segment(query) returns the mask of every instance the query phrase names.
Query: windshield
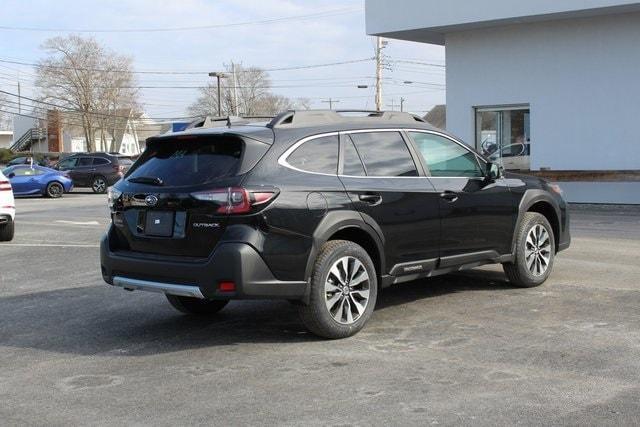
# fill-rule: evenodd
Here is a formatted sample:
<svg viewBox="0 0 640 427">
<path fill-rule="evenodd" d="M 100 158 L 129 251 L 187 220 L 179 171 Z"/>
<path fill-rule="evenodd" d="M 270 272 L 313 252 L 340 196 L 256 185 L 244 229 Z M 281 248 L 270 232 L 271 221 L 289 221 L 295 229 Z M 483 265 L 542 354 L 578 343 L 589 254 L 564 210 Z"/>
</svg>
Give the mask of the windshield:
<svg viewBox="0 0 640 427">
<path fill-rule="evenodd" d="M 166 186 L 186 186 L 207 183 L 220 178 L 233 176 L 238 168 L 243 149 L 243 143 L 238 139 L 216 137 L 218 138 L 202 138 L 191 140 L 172 139 L 156 141 L 150 145 L 127 175 L 126 179 L 131 182 L 160 184 Z"/>
</svg>

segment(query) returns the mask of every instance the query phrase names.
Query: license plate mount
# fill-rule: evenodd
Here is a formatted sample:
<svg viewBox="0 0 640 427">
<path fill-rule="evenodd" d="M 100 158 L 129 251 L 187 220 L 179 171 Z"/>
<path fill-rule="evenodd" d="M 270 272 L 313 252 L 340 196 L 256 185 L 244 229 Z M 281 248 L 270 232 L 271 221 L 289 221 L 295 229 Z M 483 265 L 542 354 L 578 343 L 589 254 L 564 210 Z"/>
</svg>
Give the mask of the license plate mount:
<svg viewBox="0 0 640 427">
<path fill-rule="evenodd" d="M 147 211 L 145 223 L 145 235 L 155 237 L 171 237 L 173 234 L 175 212 L 159 211 Z"/>
</svg>

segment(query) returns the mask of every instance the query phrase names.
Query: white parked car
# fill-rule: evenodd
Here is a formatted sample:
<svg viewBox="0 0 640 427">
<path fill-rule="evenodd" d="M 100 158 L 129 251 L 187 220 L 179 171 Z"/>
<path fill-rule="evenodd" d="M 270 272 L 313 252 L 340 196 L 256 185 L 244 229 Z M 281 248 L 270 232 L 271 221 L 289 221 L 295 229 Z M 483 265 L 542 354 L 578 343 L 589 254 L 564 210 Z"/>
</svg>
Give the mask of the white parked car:
<svg viewBox="0 0 640 427">
<path fill-rule="evenodd" d="M 14 197 L 11 184 L 4 174 L 0 170 L 0 241 L 12 241 L 14 234 L 15 207 Z"/>
</svg>

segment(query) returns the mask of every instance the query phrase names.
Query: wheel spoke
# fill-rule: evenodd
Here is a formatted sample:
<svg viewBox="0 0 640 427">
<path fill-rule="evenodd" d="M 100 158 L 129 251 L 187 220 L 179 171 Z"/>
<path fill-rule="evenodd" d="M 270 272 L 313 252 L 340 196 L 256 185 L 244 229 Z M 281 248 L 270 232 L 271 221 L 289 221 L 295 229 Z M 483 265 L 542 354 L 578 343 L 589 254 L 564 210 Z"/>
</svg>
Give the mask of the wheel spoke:
<svg viewBox="0 0 640 427">
<path fill-rule="evenodd" d="M 337 286 L 328 279 L 325 282 L 325 292 L 331 292 L 329 293 L 337 292 L 341 292 L 341 288 Z"/>
<path fill-rule="evenodd" d="M 326 300 L 326 305 L 330 312 L 333 309 L 337 302 L 341 300 L 342 296 L 342 294 L 340 293 L 336 293 L 330 298 Z"/>
<path fill-rule="evenodd" d="M 368 275 L 364 269 L 362 272 L 350 281 L 350 285 L 352 288 L 361 285 L 361 284 L 369 279 Z"/>
<path fill-rule="evenodd" d="M 352 290 L 351 293 L 353 295 L 359 296 L 361 299 L 366 301 L 368 300 L 370 291 L 368 289 L 365 289 L 361 290 Z"/>
<path fill-rule="evenodd" d="M 346 282 L 342 279 L 340 270 L 339 269 L 337 264 L 335 264 L 330 270 L 330 274 L 333 275 L 336 280 L 342 285 L 346 284 L 344 283 Z"/>
<path fill-rule="evenodd" d="M 352 314 L 350 299 L 346 298 L 345 297 L 344 303 L 346 310 L 346 319 L 349 324 L 354 322 L 353 313 Z"/>
<path fill-rule="evenodd" d="M 338 308 L 336 312 L 333 316 L 338 322 L 343 323 L 344 308 L 345 304 L 345 299 L 343 299 L 341 294 L 339 297 Z"/>
<path fill-rule="evenodd" d="M 351 295 L 350 303 L 355 307 L 358 314 L 358 317 L 362 315 L 365 310 L 365 307 L 353 297 L 353 292 Z"/>
</svg>

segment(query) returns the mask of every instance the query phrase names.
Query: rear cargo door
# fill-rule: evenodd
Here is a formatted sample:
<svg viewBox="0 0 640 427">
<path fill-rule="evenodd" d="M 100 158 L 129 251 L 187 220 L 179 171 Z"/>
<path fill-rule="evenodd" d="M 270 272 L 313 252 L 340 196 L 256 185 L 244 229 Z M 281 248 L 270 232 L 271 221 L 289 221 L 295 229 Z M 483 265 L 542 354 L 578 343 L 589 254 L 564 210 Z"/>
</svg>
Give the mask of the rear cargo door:
<svg viewBox="0 0 640 427">
<path fill-rule="evenodd" d="M 210 255 L 225 229 L 228 217 L 223 207 L 231 196 L 230 189 L 238 185 L 242 178 L 238 174 L 244 150 L 244 143 L 240 138 L 220 135 L 187 139 L 163 138 L 151 143 L 143 154 L 116 189 L 117 201 L 114 205 L 113 217 L 120 242 L 120 249 L 143 253 L 205 258 Z"/>
</svg>

